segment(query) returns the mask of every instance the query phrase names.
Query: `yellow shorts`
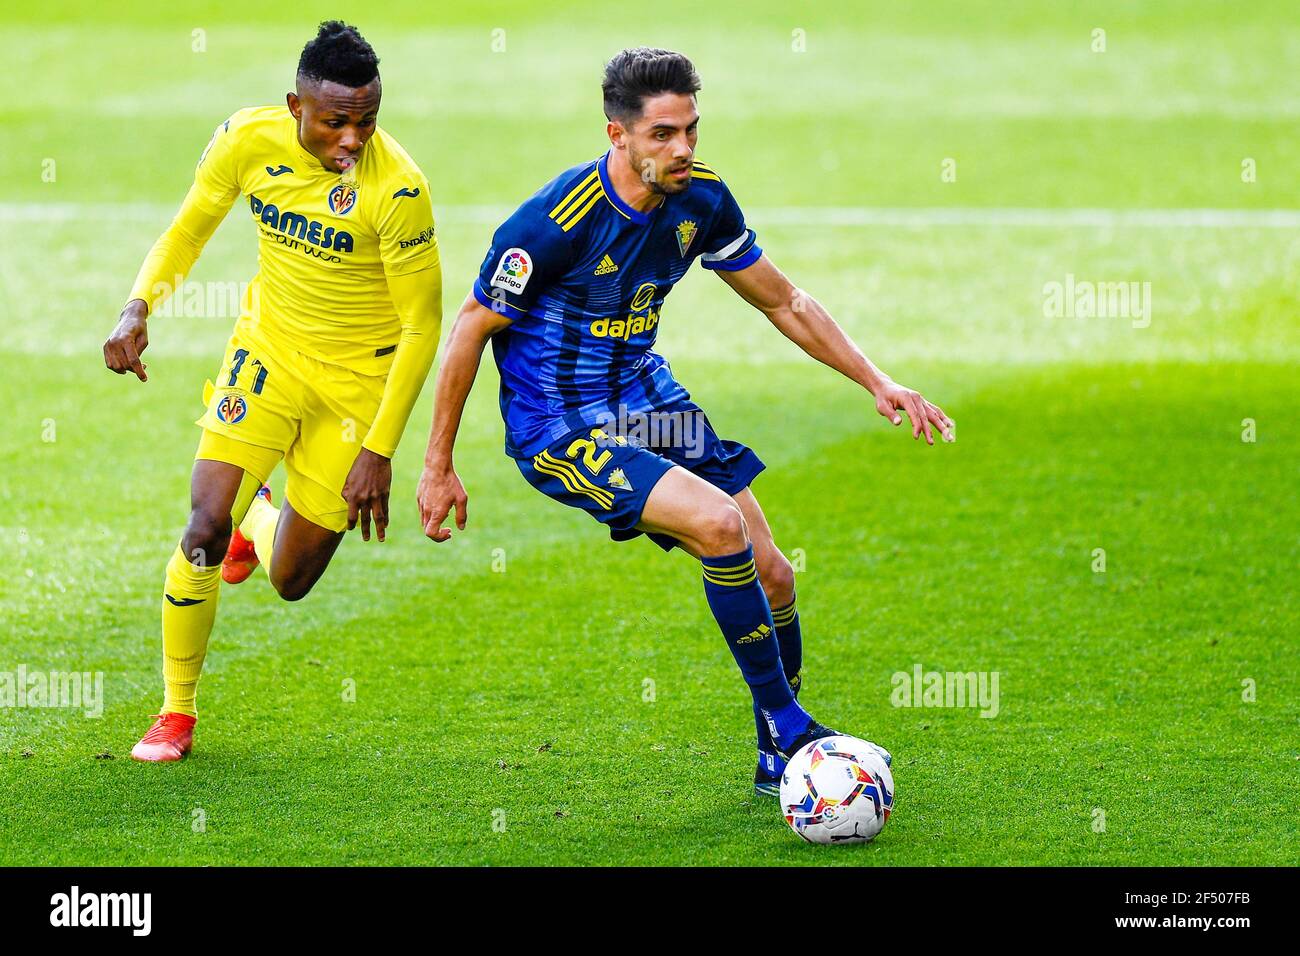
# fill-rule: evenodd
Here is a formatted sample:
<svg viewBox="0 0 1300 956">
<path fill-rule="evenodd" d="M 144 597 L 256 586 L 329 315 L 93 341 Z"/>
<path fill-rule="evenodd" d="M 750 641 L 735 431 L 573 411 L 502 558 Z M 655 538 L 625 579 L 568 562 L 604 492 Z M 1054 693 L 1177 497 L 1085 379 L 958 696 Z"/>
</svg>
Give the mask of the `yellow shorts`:
<svg viewBox="0 0 1300 956">
<path fill-rule="evenodd" d="M 382 399 L 386 376 L 362 375 L 237 329 L 230 339 L 221 368 L 210 395 L 205 395 L 207 410 L 196 423 L 205 429 L 195 458 L 233 463 L 264 483 L 282 456 L 287 470 L 286 497 L 295 511 L 319 526 L 338 532 L 347 528 L 347 505 L 340 493 Z"/>
</svg>

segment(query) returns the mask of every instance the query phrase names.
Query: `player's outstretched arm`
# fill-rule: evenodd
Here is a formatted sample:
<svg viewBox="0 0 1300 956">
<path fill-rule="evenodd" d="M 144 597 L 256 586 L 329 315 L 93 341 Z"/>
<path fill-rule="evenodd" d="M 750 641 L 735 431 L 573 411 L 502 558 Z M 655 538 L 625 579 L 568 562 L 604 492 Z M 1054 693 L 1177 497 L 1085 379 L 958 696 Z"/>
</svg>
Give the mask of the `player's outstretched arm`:
<svg viewBox="0 0 1300 956">
<path fill-rule="evenodd" d="M 146 366 L 139 358 L 148 345 L 147 316 L 172 293 L 175 287 L 189 272 L 204 246 L 225 216 L 225 209 L 216 215 L 202 207 L 193 187 L 170 226 L 154 244 L 140 269 L 127 302 L 120 314 L 116 325 L 104 344 L 103 353 L 106 367 L 118 374 L 133 371 L 142 382 L 147 381 Z"/>
<path fill-rule="evenodd" d="M 146 368 L 139 357 L 148 345 L 146 319 L 175 289 L 188 273 L 205 245 L 238 197 L 240 190 L 235 153 L 239 117 L 238 113 L 216 128 L 196 167 L 194 181 L 172 223 L 156 242 L 142 265 L 117 325 L 104 344 L 103 351 L 106 366 L 117 374 L 133 371 L 141 381 L 147 381 Z"/>
<path fill-rule="evenodd" d="M 384 541 L 389 518 L 389 496 L 391 488 L 391 462 L 414 404 L 424 384 L 435 357 L 442 325 L 442 285 L 440 261 L 434 257 L 432 266 L 413 273 L 387 276 L 388 289 L 401 323 L 402 330 L 378 410 L 342 489 L 342 496 L 349 506 L 348 529 L 352 530 L 360 523 L 363 541 L 369 541 L 372 517 L 378 540 Z"/>
<path fill-rule="evenodd" d="M 466 401 L 475 379 L 485 345 L 492 335 L 511 324 L 506 317 L 481 305 L 471 294 L 462 306 L 447 341 L 437 379 L 433 418 L 424 467 L 417 490 L 417 501 L 425 534 L 434 541 L 447 541 L 452 531 L 441 526 L 454 508 L 457 529 L 464 530 L 467 519 L 467 496 L 453 465 L 453 449 Z"/>
<path fill-rule="evenodd" d="M 809 355 L 861 385 L 874 395 L 878 412 L 897 426 L 902 420 L 899 411 L 906 413 L 911 421 L 914 440 L 923 434 L 928 444 L 933 445 L 932 426 L 948 441 L 955 441 L 955 424 L 942 410 L 914 390 L 899 385 L 872 363 L 823 307 L 811 296 L 797 287 L 763 254 L 753 265 L 742 270 L 717 272 L 741 297 L 766 315 L 775 326 Z"/>
</svg>

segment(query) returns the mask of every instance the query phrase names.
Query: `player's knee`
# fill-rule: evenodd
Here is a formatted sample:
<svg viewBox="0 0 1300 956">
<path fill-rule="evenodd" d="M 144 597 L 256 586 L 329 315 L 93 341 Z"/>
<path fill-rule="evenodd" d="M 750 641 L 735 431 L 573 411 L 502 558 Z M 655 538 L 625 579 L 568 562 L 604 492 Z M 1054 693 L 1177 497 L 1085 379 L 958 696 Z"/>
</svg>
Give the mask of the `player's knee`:
<svg viewBox="0 0 1300 956">
<path fill-rule="evenodd" d="M 315 579 L 309 579 L 302 576 L 292 576 L 281 578 L 272 575 L 272 583 L 278 595 L 287 602 L 295 602 L 300 601 L 308 595 L 315 583 Z"/>
<path fill-rule="evenodd" d="M 794 599 L 795 575 L 792 563 L 778 550 L 772 547 L 759 566 L 760 581 L 772 607 L 783 607 Z"/>
<path fill-rule="evenodd" d="M 228 512 L 219 514 L 209 509 L 198 507 L 192 509 L 182 541 L 182 547 L 186 555 L 199 566 L 208 567 L 220 564 L 225 555 L 232 533 L 232 523 Z"/>
<path fill-rule="evenodd" d="M 697 531 L 699 541 L 707 555 L 716 556 L 734 554 L 743 550 L 748 545 L 748 535 L 742 512 L 732 503 L 728 502 L 709 508 L 700 521 Z"/>
</svg>

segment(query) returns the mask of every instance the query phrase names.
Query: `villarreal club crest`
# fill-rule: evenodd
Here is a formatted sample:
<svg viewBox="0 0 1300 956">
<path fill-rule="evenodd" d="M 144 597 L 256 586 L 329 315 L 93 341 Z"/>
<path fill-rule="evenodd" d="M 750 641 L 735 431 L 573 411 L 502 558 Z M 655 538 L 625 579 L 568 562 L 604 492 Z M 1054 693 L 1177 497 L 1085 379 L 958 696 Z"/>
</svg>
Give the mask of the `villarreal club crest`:
<svg viewBox="0 0 1300 956">
<path fill-rule="evenodd" d="M 344 180 L 333 187 L 328 196 L 328 206 L 331 212 L 336 215 L 345 215 L 351 211 L 357 201 L 357 188 L 354 182 Z"/>
<path fill-rule="evenodd" d="M 220 422 L 230 425 L 239 424 L 245 417 L 247 413 L 247 403 L 240 394 L 225 394 L 217 404 L 215 411 L 216 417 Z"/>
</svg>

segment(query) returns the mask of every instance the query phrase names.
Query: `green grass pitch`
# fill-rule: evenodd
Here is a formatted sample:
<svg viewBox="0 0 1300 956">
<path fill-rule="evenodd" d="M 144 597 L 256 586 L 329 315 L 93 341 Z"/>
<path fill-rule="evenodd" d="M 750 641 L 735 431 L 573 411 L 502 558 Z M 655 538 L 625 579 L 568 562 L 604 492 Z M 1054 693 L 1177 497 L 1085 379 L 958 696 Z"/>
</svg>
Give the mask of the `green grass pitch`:
<svg viewBox="0 0 1300 956">
<path fill-rule="evenodd" d="M 439 6 L 417 5 L 209 3 L 166 14 L 137 2 L 4 12 L 19 94 L 1 105 L 0 338 L 0 670 L 103 672 L 103 716 L 68 709 L 0 708 L 0 864 L 1294 864 L 1300 709 L 1296 384 L 1300 263 L 1294 208 L 1300 28 L 1286 3 L 872 4 L 672 3 Z M 215 373 L 232 316 L 154 319 L 147 386 L 105 372 L 99 352 L 142 257 L 179 202 L 212 126 L 241 106 L 280 101 L 315 21 L 340 14 L 358 23 L 383 58 L 383 123 L 422 164 L 432 183 L 452 314 L 502 216 L 553 174 L 603 149 L 597 82 L 603 59 L 625 45 L 666 45 L 691 54 L 703 76 L 700 156 L 725 176 L 775 262 L 827 305 L 874 360 L 942 405 L 958 422 L 958 444 L 924 449 L 887 426 L 862 392 L 806 358 L 711 276 L 692 271 L 666 306 L 658 345 L 723 434 L 750 443 L 770 466 L 755 485 L 782 547 L 798 558 L 809 708 L 827 722 L 879 741 L 895 753 L 896 812 L 869 847 L 805 846 L 749 787 L 753 756 L 748 696 L 703 601 L 695 564 L 642 542 L 616 546 L 592 520 L 536 495 L 504 456 L 490 359 L 470 403 L 456 462 L 470 494 L 470 530 L 437 547 L 418 532 L 414 496 L 433 392 L 426 387 L 394 465 L 395 520 L 383 547 L 349 538 L 319 587 L 303 604 L 284 605 L 259 576 L 225 593 L 201 686 L 196 752 L 180 765 L 138 766 L 127 755 L 161 700 L 158 607 L 163 568 L 184 522 L 202 381 Z M 999 673 L 1000 711 L 892 706 L 892 676 L 914 669 Z M 1045 286 L 1074 281 L 1150 283 L 1146 317 L 1070 318 L 1045 315 Z M 254 233 L 236 209 L 191 275 L 198 282 L 246 281 L 255 268 Z M 1189 216 L 1195 209 L 1240 210 L 1239 218 Z"/>
</svg>

